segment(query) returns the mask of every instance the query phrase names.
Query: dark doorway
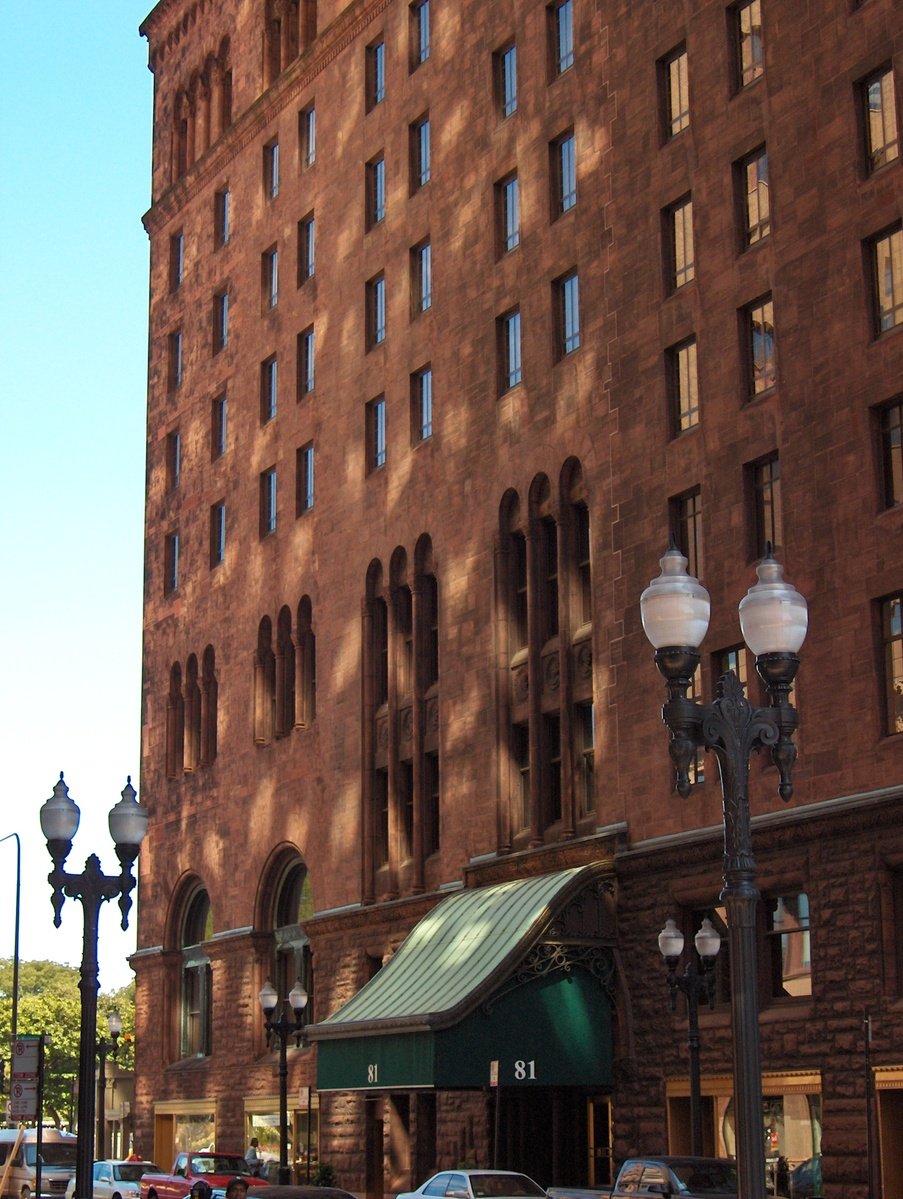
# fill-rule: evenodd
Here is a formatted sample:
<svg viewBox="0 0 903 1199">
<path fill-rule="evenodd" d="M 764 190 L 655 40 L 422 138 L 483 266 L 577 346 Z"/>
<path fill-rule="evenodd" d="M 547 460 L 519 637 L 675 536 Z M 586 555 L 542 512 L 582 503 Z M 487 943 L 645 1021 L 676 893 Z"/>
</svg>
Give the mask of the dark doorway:
<svg viewBox="0 0 903 1199">
<path fill-rule="evenodd" d="M 608 1181 L 610 1157 L 608 1105 L 607 1098 L 589 1094 L 584 1088 L 499 1088 L 494 1094 L 499 1105 L 499 1168 L 519 1170 L 529 1175 L 543 1186 L 580 1186 L 603 1185 Z"/>
</svg>

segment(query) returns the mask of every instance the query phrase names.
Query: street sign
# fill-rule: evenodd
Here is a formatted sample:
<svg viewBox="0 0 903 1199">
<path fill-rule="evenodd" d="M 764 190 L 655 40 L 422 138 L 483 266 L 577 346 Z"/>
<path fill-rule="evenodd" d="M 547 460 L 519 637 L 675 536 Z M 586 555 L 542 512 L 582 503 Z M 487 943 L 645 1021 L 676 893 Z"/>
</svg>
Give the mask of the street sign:
<svg viewBox="0 0 903 1199">
<path fill-rule="evenodd" d="M 29 1079 L 37 1078 L 39 1066 L 39 1055 L 40 1037 L 25 1037 L 16 1039 L 13 1045 L 13 1051 L 11 1069 L 12 1078 Z"/>
<path fill-rule="evenodd" d="M 38 1085 L 36 1081 L 12 1081 L 10 1089 L 10 1096 L 9 1109 L 11 1117 L 18 1119 L 35 1119 L 37 1115 Z"/>
</svg>

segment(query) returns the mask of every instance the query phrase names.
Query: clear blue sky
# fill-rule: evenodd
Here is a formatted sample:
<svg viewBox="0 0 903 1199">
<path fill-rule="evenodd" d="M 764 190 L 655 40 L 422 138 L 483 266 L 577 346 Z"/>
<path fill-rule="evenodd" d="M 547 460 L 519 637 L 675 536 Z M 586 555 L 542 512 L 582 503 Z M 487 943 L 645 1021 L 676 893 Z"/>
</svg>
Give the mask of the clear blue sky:
<svg viewBox="0 0 903 1199">
<path fill-rule="evenodd" d="M 81 904 L 67 899 L 60 930 L 53 929 L 46 847 L 37 814 L 62 769 L 83 816 L 68 867 L 80 871 L 88 854 L 97 853 L 108 874 L 119 867 L 105 821 L 129 774 L 139 789 L 141 629 L 147 332 L 147 241 L 140 218 L 149 205 L 152 80 L 138 26 L 152 6 L 124 0 L 51 0 L 44 4 L 0 0 L 0 469 L 2 536 L 0 599 L 0 835 L 17 832 L 22 840 L 21 958 L 80 963 L 83 925 Z M 134 946 L 134 931 L 120 933 L 116 902 L 104 906 L 100 942 L 101 987 L 108 990 L 132 978 L 125 958 Z M 16 842 L 0 843 L 0 957 L 12 955 Z"/>
</svg>

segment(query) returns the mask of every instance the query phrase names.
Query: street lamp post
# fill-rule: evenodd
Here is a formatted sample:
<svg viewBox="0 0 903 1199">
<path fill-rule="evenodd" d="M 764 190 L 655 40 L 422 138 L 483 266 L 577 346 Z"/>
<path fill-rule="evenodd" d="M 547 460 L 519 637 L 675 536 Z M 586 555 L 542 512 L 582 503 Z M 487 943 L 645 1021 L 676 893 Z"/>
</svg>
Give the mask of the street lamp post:
<svg viewBox="0 0 903 1199">
<path fill-rule="evenodd" d="M 691 956 L 682 975 L 677 975 L 677 968 L 684 945 L 684 936 L 671 917 L 658 937 L 658 945 L 667 967 L 672 1013 L 675 1009 L 678 991 L 686 997 L 688 1016 L 688 1034 L 687 1041 L 690 1068 L 691 1152 L 695 1157 L 703 1154 L 701 1099 L 700 1048 L 698 1013 L 700 998 L 713 1005 L 714 998 L 713 973 L 714 963 L 721 946 L 720 936 L 706 916 L 693 940 L 702 970 L 697 969 L 695 959 Z"/>
<path fill-rule="evenodd" d="M 666 680 L 667 698 L 661 714 L 671 734 L 670 749 L 679 794 L 685 798 L 690 794 L 689 765 L 698 748 L 712 749 L 718 761 L 722 787 L 724 832 L 723 888 L 720 896 L 726 906 L 730 959 L 734 1086 L 738 1173 L 741 1199 L 765 1199 L 765 1162 L 762 1117 L 762 1092 L 757 993 L 756 912 L 759 895 L 755 884 L 756 868 L 752 850 L 748 785 L 750 752 L 767 747 L 779 772 L 779 795 L 787 802 L 792 796 L 792 770 L 797 750 L 792 740 L 799 718 L 789 699 L 808 622 L 806 601 L 783 577 L 782 568 L 769 551 L 757 567 L 758 581 L 739 604 L 739 616 L 744 641 L 756 658 L 756 669 L 769 694 L 769 707 L 753 707 L 745 697 L 743 686 L 732 670 L 719 677 L 714 703 L 697 703 L 688 695 L 700 657 L 698 649 L 708 627 L 710 607 L 708 591 L 686 571 L 687 560 L 673 542 L 661 560 L 662 572 L 643 593 L 640 602 L 643 627 L 654 648 L 656 665 Z"/>
<path fill-rule="evenodd" d="M 288 1002 L 294 1014 L 294 1020 L 288 1019 L 285 1015 L 275 1018 L 279 996 L 268 979 L 259 993 L 259 1001 L 263 1012 L 268 1048 L 274 1035 L 279 1041 L 279 1095 L 280 1151 L 278 1174 L 278 1185 L 290 1185 L 291 1173 L 287 1156 L 287 1129 L 288 1121 L 287 1098 L 287 1043 L 294 1036 L 296 1047 L 302 1045 L 303 1013 L 308 1001 L 308 995 L 298 979 L 288 997 Z"/>
<path fill-rule="evenodd" d="M 108 1055 L 115 1058 L 118 1050 L 118 1039 L 122 1029 L 122 1020 L 118 1012 L 112 1012 L 106 1017 L 110 1036 L 109 1041 L 102 1037 L 97 1040 L 95 1049 L 99 1064 L 98 1077 L 97 1120 L 96 1124 L 95 1157 L 103 1160 L 108 1156 L 106 1150 L 106 1111 L 105 1107 L 106 1091 L 106 1063 Z"/>
<path fill-rule="evenodd" d="M 64 866 L 80 821 L 80 809 L 69 796 L 63 773 L 40 812 L 41 827 L 53 862 L 53 869 L 48 876 L 53 892 L 54 926 L 60 927 L 62 908 L 66 897 L 81 900 L 84 917 L 83 951 L 79 984 L 81 1007 L 77 1121 L 78 1135 L 74 1199 L 93 1199 L 93 1150 L 95 1103 L 95 1055 L 97 1047 L 98 939 L 99 912 L 103 902 L 119 897 L 122 929 L 127 929 L 132 891 L 136 882 L 132 869 L 147 830 L 148 814 L 146 808 L 138 802 L 129 778 L 119 801 L 109 813 L 109 828 L 121 866 L 120 874 L 112 876 L 103 875 L 97 854 L 89 857 L 81 874 L 66 873 Z"/>
</svg>

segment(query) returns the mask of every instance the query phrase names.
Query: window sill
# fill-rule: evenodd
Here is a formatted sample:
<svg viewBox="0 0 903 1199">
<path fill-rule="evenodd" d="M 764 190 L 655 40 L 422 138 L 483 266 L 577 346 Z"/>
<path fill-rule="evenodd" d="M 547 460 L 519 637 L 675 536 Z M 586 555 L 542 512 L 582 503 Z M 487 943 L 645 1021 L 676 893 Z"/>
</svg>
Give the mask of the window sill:
<svg viewBox="0 0 903 1199">
<path fill-rule="evenodd" d="M 771 1005 L 760 1010 L 760 1022 L 770 1024 L 786 1020 L 811 1020 L 813 1013 L 813 1003 L 811 995 L 793 1000 L 774 1000 Z"/>
</svg>

